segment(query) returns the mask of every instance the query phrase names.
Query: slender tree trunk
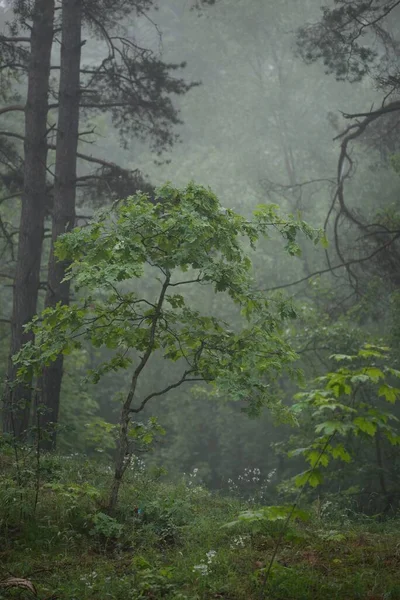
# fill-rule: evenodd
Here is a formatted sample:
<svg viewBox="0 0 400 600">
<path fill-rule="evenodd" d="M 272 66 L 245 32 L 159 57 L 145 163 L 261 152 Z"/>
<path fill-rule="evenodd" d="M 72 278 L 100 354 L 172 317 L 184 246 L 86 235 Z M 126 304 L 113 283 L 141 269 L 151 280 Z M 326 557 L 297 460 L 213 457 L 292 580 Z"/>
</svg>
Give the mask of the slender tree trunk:
<svg viewBox="0 0 400 600">
<path fill-rule="evenodd" d="M 31 397 L 31 385 L 12 386 L 17 372 L 10 357 L 18 352 L 23 344 L 33 339 L 33 334 L 23 332 L 24 325 L 30 321 L 36 312 L 39 285 L 44 226 L 46 198 L 47 124 L 50 64 L 53 36 L 54 0 L 36 0 L 33 9 L 31 35 L 31 51 L 28 72 L 28 88 L 25 112 L 24 167 L 24 185 L 22 200 L 17 260 L 13 296 L 13 305 L 11 327 L 11 342 L 8 372 L 8 385 L 5 394 L 3 416 L 3 430 L 20 438 L 25 437 L 29 424 Z"/>
<path fill-rule="evenodd" d="M 82 0 L 62 0 L 62 28 L 59 97 L 59 106 L 57 132 L 54 198 L 52 221 L 52 242 L 48 268 L 48 286 L 45 301 L 45 307 L 53 307 L 58 303 L 69 304 L 70 296 L 70 281 L 63 281 L 68 263 L 57 261 L 54 252 L 54 245 L 59 235 L 71 230 L 75 224 L 76 180 L 77 152 L 79 129 L 80 80 L 82 7 Z M 42 430 L 47 432 L 41 446 L 49 451 L 55 449 L 56 441 L 56 426 L 58 419 L 63 368 L 63 357 L 61 354 L 55 362 L 44 370 L 41 386 L 42 391 L 40 423 Z"/>
<path fill-rule="evenodd" d="M 116 458 L 114 475 L 108 505 L 108 510 L 110 514 L 114 513 L 117 505 L 120 488 L 124 474 L 128 465 L 129 458 L 129 448 L 128 435 L 130 419 L 130 409 L 132 402 L 134 393 L 132 389 L 128 394 L 122 409 L 120 418 L 119 445 Z"/>
<path fill-rule="evenodd" d="M 384 468 L 382 451 L 381 444 L 381 436 L 378 428 L 375 437 L 376 458 L 378 469 L 378 476 L 381 489 L 384 496 L 388 495 L 386 483 L 385 478 L 385 472 Z"/>
<path fill-rule="evenodd" d="M 121 410 L 119 437 L 119 445 L 116 457 L 114 475 L 108 505 L 108 509 L 111 514 L 114 512 L 117 505 L 119 492 L 123 477 L 129 462 L 130 457 L 129 438 L 129 426 L 131 418 L 131 408 L 140 375 L 145 368 L 153 351 L 155 335 L 162 308 L 167 290 L 170 284 L 170 273 L 168 272 L 165 277 L 152 320 L 152 324 L 150 330 L 150 337 L 148 345 L 141 359 L 132 376 L 130 389 Z M 144 407 L 143 405 L 133 412 L 139 413 Z"/>
</svg>

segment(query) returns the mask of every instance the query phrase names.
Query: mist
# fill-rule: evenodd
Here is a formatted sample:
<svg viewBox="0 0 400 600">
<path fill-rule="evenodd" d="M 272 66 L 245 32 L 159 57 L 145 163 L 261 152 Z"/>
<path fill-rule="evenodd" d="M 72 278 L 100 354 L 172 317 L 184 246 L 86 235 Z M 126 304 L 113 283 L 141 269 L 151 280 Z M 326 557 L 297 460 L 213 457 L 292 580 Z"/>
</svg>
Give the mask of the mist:
<svg viewBox="0 0 400 600">
<path fill-rule="evenodd" d="M 71 506 L 50 525 L 64 531 L 70 515 L 75 529 L 85 531 L 86 520 L 101 551 L 123 553 L 124 527 L 143 528 L 146 547 L 125 542 L 146 560 L 161 568 L 157 535 L 171 563 L 177 560 L 181 527 L 187 527 L 198 496 L 209 509 L 207 543 L 211 543 L 212 511 L 234 527 L 248 520 L 261 526 L 253 533 L 243 529 L 230 549 L 249 548 L 260 572 L 249 586 L 239 590 L 236 570 L 227 593 L 218 579 L 199 590 L 199 581 L 212 580 L 214 554 L 206 554 L 191 571 L 193 581 L 172 589 L 130 597 L 251 598 L 270 589 L 270 598 L 319 598 L 308 579 L 303 592 L 280 588 L 271 574 L 283 543 L 274 521 L 301 521 L 300 509 L 309 510 L 320 532 L 331 530 L 337 547 L 361 521 L 368 537 L 369 518 L 398 526 L 399 494 L 400 227 L 399 64 L 400 8 L 397 2 L 218 0 L 100 0 L 0 1 L 0 378 L 3 402 L 0 465 L 4 460 L 4 538 L 8 549 L 16 542 L 8 533 L 24 513 L 23 494 L 34 498 L 27 513 L 37 525 L 51 503 L 46 490 Z M 397 599 L 398 587 L 383 573 L 379 591 Z M 60 598 L 91 598 L 93 580 L 83 591 L 56 592 Z M 267 542 L 279 537 L 270 562 L 256 558 Z M 358 596 L 353 579 L 343 593 L 372 599 L 369 581 Z M 9 510 L 7 493 L 22 500 L 18 514 Z M 87 518 L 74 515 L 85 500 L 91 505 Z M 178 503 L 186 506 L 174 521 Z M 190 588 L 194 595 L 174 595 Z M 79 487 L 90 481 L 92 492 Z"/>
</svg>

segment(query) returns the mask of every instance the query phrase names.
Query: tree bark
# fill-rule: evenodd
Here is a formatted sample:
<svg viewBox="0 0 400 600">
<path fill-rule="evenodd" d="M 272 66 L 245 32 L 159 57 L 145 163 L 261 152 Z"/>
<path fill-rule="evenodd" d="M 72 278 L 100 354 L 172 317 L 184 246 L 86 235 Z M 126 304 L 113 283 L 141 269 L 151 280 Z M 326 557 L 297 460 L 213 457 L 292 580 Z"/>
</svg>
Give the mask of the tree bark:
<svg viewBox="0 0 400 600">
<path fill-rule="evenodd" d="M 385 472 L 384 468 L 382 451 L 381 444 L 381 437 L 380 432 L 378 427 L 375 436 L 376 458 L 378 470 L 378 476 L 380 484 L 381 490 L 384 496 L 388 495 L 385 478 Z"/>
<path fill-rule="evenodd" d="M 24 168 L 24 187 L 21 202 L 21 213 L 17 260 L 13 294 L 13 304 L 11 326 L 11 343 L 8 370 L 8 384 L 5 392 L 3 416 L 3 431 L 24 439 L 28 430 L 31 400 L 31 387 L 30 383 L 13 386 L 16 376 L 16 370 L 11 358 L 27 342 L 33 339 L 33 334 L 24 332 L 24 325 L 30 321 L 36 312 L 39 284 L 46 204 L 47 142 L 47 129 L 48 97 L 51 53 L 53 38 L 54 0 L 36 0 L 33 8 L 31 34 L 31 48 L 28 72 L 28 89 L 25 113 Z"/>
<path fill-rule="evenodd" d="M 119 435 L 119 445 L 116 457 L 114 475 L 108 505 L 108 510 L 110 514 L 114 513 L 117 505 L 120 487 L 123 479 L 124 474 L 129 463 L 130 458 L 128 437 L 130 418 L 130 408 L 133 400 L 136 380 L 124 403 L 121 413 Z"/>
<path fill-rule="evenodd" d="M 150 330 L 150 337 L 148 345 L 137 366 L 133 374 L 131 381 L 130 389 L 121 410 L 119 436 L 117 453 L 115 463 L 114 475 L 109 498 L 108 507 L 109 514 L 114 514 L 117 505 L 120 488 L 124 474 L 129 463 L 130 456 L 129 445 L 129 426 L 131 418 L 132 406 L 139 378 L 142 372 L 145 368 L 154 349 L 154 343 L 157 326 L 159 321 L 167 290 L 170 284 L 171 275 L 167 271 L 160 293 L 154 313 Z M 144 408 L 146 402 L 142 402 L 134 412 L 141 412 Z"/>
<path fill-rule="evenodd" d="M 69 304 L 70 296 L 70 281 L 63 281 L 68 263 L 57 261 L 54 252 L 56 239 L 62 234 L 71 230 L 75 224 L 75 214 L 77 167 L 77 150 L 79 130 L 80 76 L 81 50 L 82 0 L 62 0 L 62 29 L 59 95 L 59 105 L 56 148 L 54 199 L 52 218 L 52 241 L 48 269 L 48 284 L 45 302 L 45 307 L 53 307 L 58 303 Z M 44 369 L 41 385 L 42 393 L 41 397 L 40 428 L 46 433 L 42 441 L 42 449 L 55 450 L 56 438 L 63 370 L 63 358 L 61 354 L 52 365 Z"/>
</svg>

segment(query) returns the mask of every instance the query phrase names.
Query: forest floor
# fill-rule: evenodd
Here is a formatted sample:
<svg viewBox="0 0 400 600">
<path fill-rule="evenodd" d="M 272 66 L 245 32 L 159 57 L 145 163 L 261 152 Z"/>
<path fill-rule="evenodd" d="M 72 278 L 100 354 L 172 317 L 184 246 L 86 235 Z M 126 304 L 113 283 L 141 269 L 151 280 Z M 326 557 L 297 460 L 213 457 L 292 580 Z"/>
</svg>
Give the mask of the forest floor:
<svg viewBox="0 0 400 600">
<path fill-rule="evenodd" d="M 264 589 L 263 578 L 282 526 L 282 521 L 269 521 L 226 527 L 243 509 L 255 509 L 242 501 L 213 494 L 187 480 L 175 485 L 163 483 L 156 472 L 129 473 L 122 490 L 118 512 L 111 518 L 103 507 L 111 476 L 110 469 L 93 461 L 76 458 L 44 457 L 40 465 L 40 481 L 33 466 L 26 463 L 20 465 L 18 486 L 15 474 L 0 457 L 0 466 L 3 473 L 0 486 L 0 598 L 38 598 L 42 600 L 130 600 L 147 599 L 201 600 L 206 599 L 253 600 L 390 600 L 400 599 L 400 518 L 379 523 L 370 518 L 351 519 L 339 511 L 335 518 L 324 517 L 315 510 L 307 523 L 292 523 L 286 531 L 273 568 Z"/>
</svg>

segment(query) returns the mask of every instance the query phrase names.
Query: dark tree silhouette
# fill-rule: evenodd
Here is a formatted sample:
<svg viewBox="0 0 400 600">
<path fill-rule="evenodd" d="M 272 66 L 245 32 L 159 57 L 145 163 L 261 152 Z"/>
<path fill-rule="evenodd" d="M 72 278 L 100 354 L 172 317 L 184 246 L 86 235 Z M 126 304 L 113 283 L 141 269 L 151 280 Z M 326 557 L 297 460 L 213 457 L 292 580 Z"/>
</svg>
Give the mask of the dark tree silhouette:
<svg viewBox="0 0 400 600">
<path fill-rule="evenodd" d="M 153 51 L 139 46 L 126 25 L 131 14 L 142 15 L 155 6 L 154 0 L 63 0 L 55 6 L 51 0 L 17 0 L 9 25 L 9 35 L 0 37 L 2 72 L 11 72 L 18 76 L 28 78 L 27 104 L 15 103 L 4 107 L 0 113 L 25 113 L 26 123 L 24 136 L 9 130 L 1 132 L 3 137 L 21 139 L 24 144 L 24 175 L 18 256 L 16 260 L 10 358 L 3 414 L 3 430 L 22 437 L 28 426 L 31 403 L 31 385 L 14 387 L 15 371 L 11 358 L 32 335 L 24 332 L 24 326 L 35 315 L 40 283 L 40 272 L 45 217 L 50 213 L 52 220 L 52 245 L 47 281 L 46 306 L 69 302 L 69 287 L 62 283 L 67 265 L 54 261 L 53 248 L 57 236 L 75 225 L 76 188 L 84 187 L 85 195 L 110 200 L 136 192 L 139 188 L 148 191 L 151 187 L 138 170 L 128 171 L 110 161 L 77 151 L 78 138 L 86 133 L 78 129 L 81 121 L 99 113 L 109 113 L 123 145 L 133 139 L 148 140 L 157 155 L 171 147 L 178 138 L 173 128 L 181 122 L 171 97 L 184 94 L 197 84 L 186 82 L 176 75 L 186 64 L 166 64 Z M 57 422 L 62 373 L 62 358 L 55 366 L 45 371 L 38 387 L 43 428 Z M 106 52 L 97 64 L 83 64 L 81 50 L 87 34 L 105 43 Z M 49 64 L 53 45 L 61 45 L 61 63 Z M 48 149 L 57 150 L 54 175 L 46 161 Z M 76 176 L 76 160 L 87 163 L 85 175 Z M 56 128 L 48 128 L 48 114 L 57 115 Z M 55 432 L 46 447 L 55 447 Z M 50 77 L 51 72 L 59 73 L 59 78 Z M 56 131 L 56 144 L 51 140 Z M 49 95 L 55 102 L 48 103 Z"/>
</svg>

